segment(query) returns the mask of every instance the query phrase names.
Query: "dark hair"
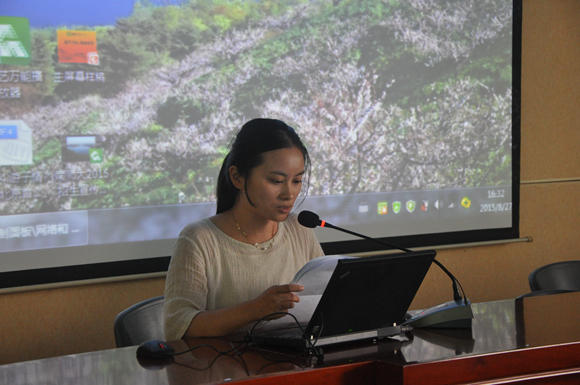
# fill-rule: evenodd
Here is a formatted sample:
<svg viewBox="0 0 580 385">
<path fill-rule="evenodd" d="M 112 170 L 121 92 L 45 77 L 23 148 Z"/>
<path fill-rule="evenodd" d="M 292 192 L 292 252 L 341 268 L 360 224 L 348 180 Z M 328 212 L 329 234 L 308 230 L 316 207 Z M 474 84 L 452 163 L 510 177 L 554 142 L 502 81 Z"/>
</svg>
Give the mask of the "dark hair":
<svg viewBox="0 0 580 385">
<path fill-rule="evenodd" d="M 239 191 L 233 184 L 228 173 L 231 166 L 236 166 L 240 175 L 247 179 L 253 169 L 264 162 L 263 154 L 269 151 L 287 148 L 297 147 L 303 153 L 305 166 L 305 177 L 307 181 L 310 169 L 310 159 L 307 150 L 295 130 L 280 120 L 260 118 L 249 121 L 238 131 L 231 145 L 231 150 L 224 160 L 218 177 L 217 188 L 217 214 L 224 212 L 232 208 L 236 202 Z"/>
</svg>

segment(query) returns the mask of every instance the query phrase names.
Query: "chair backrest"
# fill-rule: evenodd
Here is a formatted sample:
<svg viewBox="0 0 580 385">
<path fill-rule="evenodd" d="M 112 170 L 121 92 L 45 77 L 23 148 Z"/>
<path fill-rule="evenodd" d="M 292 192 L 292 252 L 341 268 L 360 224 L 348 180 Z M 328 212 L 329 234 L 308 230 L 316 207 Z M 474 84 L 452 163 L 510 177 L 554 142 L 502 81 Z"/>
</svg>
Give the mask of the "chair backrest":
<svg viewBox="0 0 580 385">
<path fill-rule="evenodd" d="M 538 291 L 533 291 L 529 293 L 524 294 L 517 297 L 515 299 L 522 298 L 534 297 L 543 296 L 557 294 L 568 293 L 573 291 L 567 290 L 540 290 Z"/>
<path fill-rule="evenodd" d="M 163 314 L 164 304 L 164 296 L 159 296 L 142 301 L 126 309 L 117 315 L 114 322 L 114 332 L 117 347 L 121 347 L 139 345 L 143 342 L 150 340 L 164 340 Z"/>
<path fill-rule="evenodd" d="M 580 260 L 572 260 L 574 261 L 569 261 L 553 263 L 539 268 L 531 272 L 529 276 L 529 283 L 531 291 L 548 290 L 559 290 L 580 291 Z"/>
</svg>

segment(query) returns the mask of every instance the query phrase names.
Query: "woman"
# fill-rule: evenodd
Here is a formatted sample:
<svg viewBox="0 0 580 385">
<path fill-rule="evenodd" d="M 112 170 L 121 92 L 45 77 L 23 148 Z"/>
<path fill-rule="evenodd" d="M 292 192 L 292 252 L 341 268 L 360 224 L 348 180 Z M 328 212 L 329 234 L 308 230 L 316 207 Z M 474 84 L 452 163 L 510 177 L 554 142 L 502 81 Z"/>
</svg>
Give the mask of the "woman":
<svg viewBox="0 0 580 385">
<path fill-rule="evenodd" d="M 312 230 L 301 226 L 291 211 L 307 176 L 310 164 L 307 150 L 294 130 L 279 120 L 255 119 L 245 124 L 238 133 L 220 171 L 217 189 L 217 214 L 210 218 L 190 224 L 183 229 L 176 243 L 167 276 L 165 292 L 165 332 L 167 341 L 181 338 L 224 335 L 249 325 L 272 313 L 285 312 L 300 300 L 295 293 L 304 290 L 302 286 L 288 284 L 299 269 L 311 259 L 324 254 Z"/>
</svg>

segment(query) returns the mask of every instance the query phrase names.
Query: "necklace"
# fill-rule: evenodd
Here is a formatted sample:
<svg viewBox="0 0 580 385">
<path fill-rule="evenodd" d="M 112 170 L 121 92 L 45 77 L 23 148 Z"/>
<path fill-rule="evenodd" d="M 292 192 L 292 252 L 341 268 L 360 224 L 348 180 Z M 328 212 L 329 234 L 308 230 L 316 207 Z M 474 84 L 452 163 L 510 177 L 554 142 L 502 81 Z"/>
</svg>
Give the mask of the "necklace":
<svg viewBox="0 0 580 385">
<path fill-rule="evenodd" d="M 268 246 L 264 247 L 261 247 L 258 243 L 253 241 L 241 227 L 236 220 L 232 210 L 232 216 L 237 227 L 241 232 L 250 242 L 250 244 L 260 250 L 265 251 L 271 249 L 274 245 L 274 237 L 276 233 L 275 229 L 277 229 L 273 225 L 272 232 L 272 237 Z"/>
</svg>

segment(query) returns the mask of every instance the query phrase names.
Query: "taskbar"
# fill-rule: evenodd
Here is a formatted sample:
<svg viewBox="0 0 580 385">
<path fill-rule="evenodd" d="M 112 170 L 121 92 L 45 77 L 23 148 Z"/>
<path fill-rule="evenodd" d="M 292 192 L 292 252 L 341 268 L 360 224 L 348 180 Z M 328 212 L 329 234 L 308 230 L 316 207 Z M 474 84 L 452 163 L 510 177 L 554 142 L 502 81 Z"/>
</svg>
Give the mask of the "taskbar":
<svg viewBox="0 0 580 385">
<path fill-rule="evenodd" d="M 512 202 L 511 185 L 471 188 L 369 193 L 346 195 L 310 196 L 297 202 L 294 211 L 310 210 L 317 213 L 324 220 L 335 225 L 367 230 L 366 235 L 375 237 L 396 236 L 479 229 L 510 227 L 512 219 Z M 27 214 L 3 216 L 0 228 L 0 252 L 8 252 L 41 249 L 160 240 L 176 238 L 183 227 L 189 223 L 215 215 L 215 202 L 201 203 L 158 206 Z M 388 229 L 385 236 L 385 225 Z"/>
</svg>

